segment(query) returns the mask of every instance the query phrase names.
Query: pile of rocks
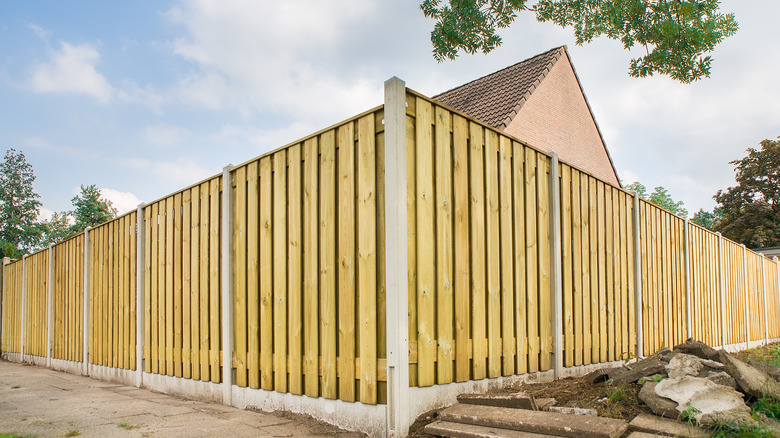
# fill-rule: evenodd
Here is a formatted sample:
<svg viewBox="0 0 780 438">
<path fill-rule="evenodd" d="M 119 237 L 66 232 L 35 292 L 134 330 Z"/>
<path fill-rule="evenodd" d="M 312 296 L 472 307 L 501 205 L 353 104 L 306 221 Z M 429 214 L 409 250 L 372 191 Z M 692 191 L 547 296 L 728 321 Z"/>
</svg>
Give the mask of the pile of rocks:
<svg viewBox="0 0 780 438">
<path fill-rule="evenodd" d="M 780 401 L 780 368 L 765 362 L 743 362 L 725 351 L 718 351 L 701 342 L 690 339 L 672 349 L 665 348 L 648 357 L 618 368 L 597 370 L 585 378 L 594 383 L 610 380 L 615 384 L 634 383 L 643 385 L 638 397 L 657 415 L 673 419 L 692 418 L 704 426 L 726 422 L 756 422 L 751 415 L 751 409 L 745 402 L 746 396 L 757 399 L 765 397 Z M 759 421 L 773 432 L 780 432 L 780 423 L 765 417 L 760 417 Z"/>
</svg>

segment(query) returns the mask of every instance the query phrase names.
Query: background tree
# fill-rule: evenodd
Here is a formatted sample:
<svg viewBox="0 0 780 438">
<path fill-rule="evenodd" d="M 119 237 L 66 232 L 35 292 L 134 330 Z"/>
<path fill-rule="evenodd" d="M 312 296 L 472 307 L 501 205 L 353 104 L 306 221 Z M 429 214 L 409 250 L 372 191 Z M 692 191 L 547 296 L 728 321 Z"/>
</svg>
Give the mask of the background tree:
<svg viewBox="0 0 780 438">
<path fill-rule="evenodd" d="M 40 248 L 44 248 L 50 245 L 54 245 L 63 241 L 75 233 L 73 229 L 73 221 L 70 212 L 63 212 L 61 213 L 56 213 L 48 220 L 41 222 L 39 225 L 41 232 L 41 237 L 38 246 Z"/>
<path fill-rule="evenodd" d="M 436 20 L 431 36 L 434 58 L 439 61 L 456 58 L 461 50 L 472 54 L 478 51 L 487 53 L 499 46 L 502 41 L 496 31 L 510 26 L 519 12 L 533 12 L 539 22 L 551 22 L 562 27 L 573 26 L 577 45 L 588 43 L 601 36 L 620 41 L 627 50 L 635 46 L 644 47 L 646 55 L 630 60 L 629 75 L 636 77 L 646 77 L 656 73 L 667 75 L 685 84 L 709 76 L 712 59 L 707 53 L 712 52 L 717 44 L 737 31 L 739 26 L 733 15 L 719 12 L 719 0 L 540 0 L 536 2 L 525 0 L 424 0 L 420 6 L 425 16 Z"/>
<path fill-rule="evenodd" d="M 35 224 L 41 204 L 39 196 L 34 190 L 33 185 L 35 178 L 32 166 L 28 163 L 23 153 L 10 148 L 6 153 L 3 161 L 0 165 L 0 252 L 0 256 L 18 257 L 25 252 L 35 247 L 40 236 L 40 229 Z"/>
<path fill-rule="evenodd" d="M 710 230 L 714 230 L 716 225 L 720 221 L 721 217 L 720 209 L 716 207 L 712 212 L 706 211 L 703 209 L 701 209 L 694 214 L 691 221 L 694 223 Z"/>
<path fill-rule="evenodd" d="M 642 198 L 670 211 L 676 215 L 686 217 L 688 212 L 682 201 L 674 201 L 671 196 L 665 188 L 661 186 L 656 187 L 651 194 L 647 195 L 646 186 L 636 181 L 625 186 L 625 190 L 637 193 Z"/>
<path fill-rule="evenodd" d="M 719 190 L 714 197 L 721 212 L 721 217 L 715 228 L 728 238 L 754 248 L 780 246 L 780 141 L 767 140 L 760 141 L 761 149 L 747 148 L 747 157 L 729 162 L 735 166 L 737 185 L 726 190 Z"/>
<path fill-rule="evenodd" d="M 101 197 L 100 191 L 95 184 L 87 186 L 81 185 L 81 190 L 80 194 L 73 198 L 72 202 L 74 209 L 71 213 L 73 217 L 74 223 L 71 228 L 71 232 L 75 233 L 83 231 L 88 226 L 93 227 L 116 217 L 117 211 L 113 206 L 111 201 Z"/>
</svg>

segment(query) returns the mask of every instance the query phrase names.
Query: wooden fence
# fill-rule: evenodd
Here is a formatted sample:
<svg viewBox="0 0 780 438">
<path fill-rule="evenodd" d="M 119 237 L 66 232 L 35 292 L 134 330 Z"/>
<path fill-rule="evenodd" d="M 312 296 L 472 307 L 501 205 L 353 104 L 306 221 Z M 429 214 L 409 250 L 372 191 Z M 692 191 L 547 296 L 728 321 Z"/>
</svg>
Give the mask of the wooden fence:
<svg viewBox="0 0 780 438">
<path fill-rule="evenodd" d="M 385 108 L 379 107 L 144 206 L 139 212 L 132 212 L 3 268 L 2 351 L 79 362 L 88 348 L 90 364 L 137 371 L 137 343 L 143 342 L 143 371 L 152 374 L 351 402 L 379 405 L 388 401 L 386 273 L 385 210 Z M 621 360 L 676 344 L 691 336 L 718 347 L 780 337 L 780 296 L 777 261 L 770 260 L 563 162 L 414 92 L 406 90 L 406 176 L 408 339 L 409 386 L 421 387 L 555 369 Z M 229 332 L 235 381 L 224 376 L 225 330 Z M 88 345 L 83 345 L 85 317 L 88 321 Z"/>
</svg>

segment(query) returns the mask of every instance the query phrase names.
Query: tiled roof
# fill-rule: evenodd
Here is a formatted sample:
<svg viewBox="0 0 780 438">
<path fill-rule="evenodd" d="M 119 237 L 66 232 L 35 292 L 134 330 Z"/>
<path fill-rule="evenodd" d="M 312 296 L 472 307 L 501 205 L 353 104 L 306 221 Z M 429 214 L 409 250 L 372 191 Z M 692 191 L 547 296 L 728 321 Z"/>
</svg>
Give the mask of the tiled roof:
<svg viewBox="0 0 780 438">
<path fill-rule="evenodd" d="M 562 46 L 523 61 L 435 96 L 432 98 L 498 129 L 504 129 L 514 117 L 555 63 L 564 53 L 566 47 Z"/>
</svg>

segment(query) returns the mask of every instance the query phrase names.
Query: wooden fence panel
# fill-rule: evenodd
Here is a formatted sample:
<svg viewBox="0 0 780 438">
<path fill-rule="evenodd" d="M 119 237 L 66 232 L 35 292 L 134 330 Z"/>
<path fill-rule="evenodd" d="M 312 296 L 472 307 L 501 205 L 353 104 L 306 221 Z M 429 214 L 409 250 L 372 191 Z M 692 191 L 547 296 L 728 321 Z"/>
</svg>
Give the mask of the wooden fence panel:
<svg viewBox="0 0 780 438">
<path fill-rule="evenodd" d="M 25 263 L 25 330 L 25 338 L 24 351 L 25 355 L 29 355 L 43 357 L 47 357 L 48 309 L 48 286 L 49 282 L 48 275 L 49 255 L 48 250 L 44 250 L 27 257 Z"/>
<path fill-rule="evenodd" d="M 747 268 L 748 276 L 747 280 L 748 290 L 748 297 L 750 321 L 750 341 L 756 341 L 765 339 L 764 298 L 764 277 L 761 264 L 763 256 L 751 251 L 747 251 Z"/>
<path fill-rule="evenodd" d="M 741 246 L 729 240 L 724 238 L 723 242 L 725 298 L 725 314 L 727 319 L 726 330 L 726 342 L 729 344 L 742 343 L 746 342 L 745 309 L 745 296 L 743 262 L 743 250 Z"/>
<path fill-rule="evenodd" d="M 144 352 L 147 372 L 217 383 L 221 381 L 220 352 L 220 283 L 221 243 L 219 237 L 221 199 L 221 175 L 159 200 L 144 207 L 145 222 L 146 254 L 144 260 L 145 277 L 144 292 L 147 301 L 144 332 L 146 337 Z"/>
<path fill-rule="evenodd" d="M 543 370 L 551 368 L 552 341 L 550 279 L 549 157 L 412 92 L 407 97 L 407 170 L 410 310 L 410 385 L 424 386 Z"/>
<path fill-rule="evenodd" d="M 22 291 L 23 263 L 21 259 L 5 266 L 5 273 L 3 279 L 3 339 L 2 352 L 20 353 L 21 349 L 21 327 Z"/>
<path fill-rule="evenodd" d="M 136 285 L 136 233 L 137 213 L 134 211 L 97 227 L 90 231 L 90 312 L 90 363 L 98 365 L 134 370 L 136 365 L 135 357 Z M 74 259 L 70 263 L 78 265 L 78 261 Z M 75 284 L 80 281 L 71 279 Z M 79 359 L 77 354 L 74 359 Z"/>
<path fill-rule="evenodd" d="M 73 361 L 83 361 L 83 282 L 84 240 L 83 235 L 78 235 L 53 247 L 54 254 L 53 289 L 53 321 L 52 358 Z"/>
<path fill-rule="evenodd" d="M 379 202 L 383 200 L 383 129 L 381 108 L 235 168 L 232 172 L 234 185 L 233 246 L 234 314 L 236 385 L 373 404 L 386 402 L 385 341 L 384 307 L 384 278 L 379 267 L 384 267 L 384 241 L 378 234 L 383 226 Z"/>
<path fill-rule="evenodd" d="M 693 224 L 689 224 L 689 239 L 691 275 L 692 327 L 692 337 L 708 344 L 716 346 L 722 344 L 720 297 L 719 256 L 718 236 L 710 231 Z"/>
<path fill-rule="evenodd" d="M 778 263 L 766 258 L 764 271 L 766 286 L 767 315 L 768 319 L 769 338 L 771 339 L 780 337 L 780 291 L 778 288 Z"/>
</svg>

